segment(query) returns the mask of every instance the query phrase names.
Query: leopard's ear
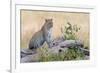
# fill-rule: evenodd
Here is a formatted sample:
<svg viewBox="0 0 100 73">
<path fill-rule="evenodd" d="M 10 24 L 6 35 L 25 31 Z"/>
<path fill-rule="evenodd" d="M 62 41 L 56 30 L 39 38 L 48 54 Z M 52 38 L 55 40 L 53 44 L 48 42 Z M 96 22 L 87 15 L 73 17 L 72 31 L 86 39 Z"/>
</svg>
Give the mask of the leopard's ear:
<svg viewBox="0 0 100 73">
<path fill-rule="evenodd" d="M 45 22 L 52 21 L 54 19 L 45 19 Z"/>
<path fill-rule="evenodd" d="M 47 20 L 49 19 L 45 19 L 45 22 L 49 21 Z"/>
<path fill-rule="evenodd" d="M 51 22 L 53 19 L 50 19 Z"/>
</svg>

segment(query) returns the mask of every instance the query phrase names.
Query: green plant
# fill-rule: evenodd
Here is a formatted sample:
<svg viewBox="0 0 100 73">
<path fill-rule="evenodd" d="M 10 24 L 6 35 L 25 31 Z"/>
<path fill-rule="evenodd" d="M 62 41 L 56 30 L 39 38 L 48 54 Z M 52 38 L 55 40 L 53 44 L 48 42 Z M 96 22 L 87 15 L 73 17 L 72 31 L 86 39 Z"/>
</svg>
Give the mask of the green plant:
<svg viewBox="0 0 100 73">
<path fill-rule="evenodd" d="M 64 33 L 63 31 L 64 34 L 64 38 L 67 40 L 71 40 L 69 39 L 73 40 L 76 40 L 76 35 L 75 37 L 76 33 L 81 29 L 76 26 L 78 25 L 72 25 L 72 24 L 68 22 L 67 24 L 69 25 L 64 27 Z"/>
<path fill-rule="evenodd" d="M 76 47 L 72 47 L 68 49 L 68 51 L 65 56 L 65 60 L 79 60 L 84 59 L 85 56 L 84 53 L 79 50 L 80 49 Z"/>
<path fill-rule="evenodd" d="M 83 52 L 81 52 L 78 48 L 74 46 L 75 47 L 70 47 L 69 49 L 62 52 L 57 53 L 53 54 L 55 53 L 51 53 L 49 52 L 48 54 L 48 49 L 46 48 L 40 48 L 38 51 L 38 55 L 39 53 L 38 58 L 39 59 L 38 62 L 42 62 L 53 61 L 60 61 L 73 60 L 79 60 L 84 59 L 84 55 L 85 56 Z"/>
<path fill-rule="evenodd" d="M 57 53 L 55 54 L 51 52 L 52 53 L 49 52 L 48 54 L 48 49 L 46 48 L 42 48 L 38 50 L 39 57 L 38 55 L 39 59 L 38 61 L 40 62 L 53 61 L 59 61 L 63 60 L 64 56 L 65 55 L 61 53 Z"/>
</svg>

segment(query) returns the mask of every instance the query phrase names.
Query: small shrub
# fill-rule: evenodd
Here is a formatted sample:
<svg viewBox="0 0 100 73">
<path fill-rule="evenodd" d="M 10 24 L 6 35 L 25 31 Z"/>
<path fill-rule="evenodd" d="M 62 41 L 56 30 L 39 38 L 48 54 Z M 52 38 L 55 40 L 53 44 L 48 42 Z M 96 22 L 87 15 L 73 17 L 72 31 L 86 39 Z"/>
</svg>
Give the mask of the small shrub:
<svg viewBox="0 0 100 73">
<path fill-rule="evenodd" d="M 76 47 L 72 47 L 68 49 L 68 51 L 65 56 L 65 60 L 79 60 L 84 59 L 85 56 L 84 53 L 79 50 L 80 49 Z"/>
<path fill-rule="evenodd" d="M 83 59 L 85 55 L 77 48 L 76 47 L 72 47 L 67 50 L 66 51 L 55 54 L 53 53 L 48 53 L 48 49 L 46 48 L 40 48 L 38 51 L 39 57 L 38 55 L 39 60 L 37 61 L 41 62 L 54 61 L 60 61 L 73 60 L 79 60 Z"/>
<path fill-rule="evenodd" d="M 39 63 L 40 62 L 53 61 L 59 61 L 63 60 L 64 56 L 64 54 L 60 53 L 56 54 L 52 53 L 49 52 L 48 54 L 48 49 L 46 48 L 40 48 L 38 51 L 39 57 L 38 55 L 39 59 Z"/>
<path fill-rule="evenodd" d="M 68 24 L 67 22 L 68 26 L 65 26 L 64 29 L 63 34 L 64 32 L 64 38 L 67 40 L 71 40 L 69 39 L 73 40 L 76 40 L 76 35 L 75 37 L 76 33 L 81 29 L 76 26 L 78 25 L 75 25 L 71 26 L 73 25 L 68 22 Z"/>
</svg>

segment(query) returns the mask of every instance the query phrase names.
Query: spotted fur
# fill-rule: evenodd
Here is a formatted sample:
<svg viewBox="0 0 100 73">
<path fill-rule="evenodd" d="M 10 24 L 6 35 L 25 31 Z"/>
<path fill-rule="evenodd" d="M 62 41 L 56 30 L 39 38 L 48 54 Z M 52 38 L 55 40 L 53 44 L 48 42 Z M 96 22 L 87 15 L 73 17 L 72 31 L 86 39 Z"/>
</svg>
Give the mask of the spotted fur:
<svg viewBox="0 0 100 73">
<path fill-rule="evenodd" d="M 47 43 L 50 48 L 50 44 L 52 40 L 51 32 L 53 31 L 51 31 L 53 26 L 53 22 L 52 19 L 45 19 L 45 22 L 43 26 L 40 31 L 36 32 L 32 37 L 29 43 L 29 49 L 33 49 L 31 50 L 39 48 L 44 44 L 45 41 Z"/>
</svg>

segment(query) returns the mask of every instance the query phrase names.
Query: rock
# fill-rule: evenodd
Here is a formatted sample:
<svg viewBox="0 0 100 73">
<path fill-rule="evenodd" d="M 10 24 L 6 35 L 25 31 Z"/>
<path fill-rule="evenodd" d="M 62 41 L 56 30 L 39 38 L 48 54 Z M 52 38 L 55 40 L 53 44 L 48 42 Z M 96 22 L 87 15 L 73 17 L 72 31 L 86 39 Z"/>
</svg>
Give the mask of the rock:
<svg viewBox="0 0 100 73">
<path fill-rule="evenodd" d="M 77 46 L 80 47 L 80 48 L 84 53 L 85 51 L 87 55 L 89 52 L 89 51 L 83 48 L 82 47 L 83 43 L 81 41 L 77 40 L 65 40 L 64 42 L 64 40 L 60 38 L 60 39 L 55 40 L 51 43 L 53 43 L 51 48 L 48 48 L 48 51 L 46 52 L 50 53 L 57 54 L 57 53 L 66 51 L 69 47 L 73 46 Z M 38 54 L 35 50 L 24 49 L 21 49 L 21 63 L 34 62 L 38 61 L 38 56 L 37 58 Z M 86 59 L 90 58 L 88 57 L 84 58 Z"/>
</svg>

